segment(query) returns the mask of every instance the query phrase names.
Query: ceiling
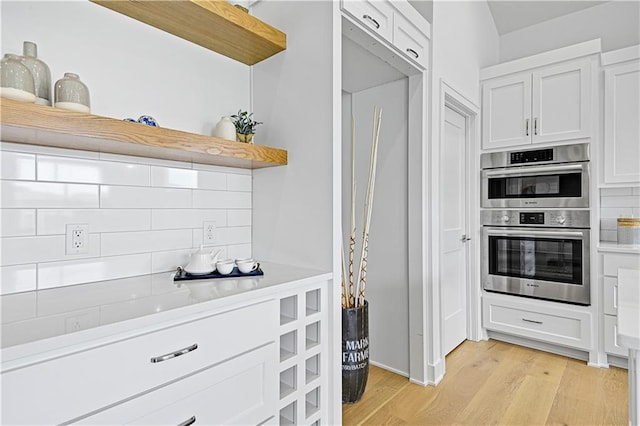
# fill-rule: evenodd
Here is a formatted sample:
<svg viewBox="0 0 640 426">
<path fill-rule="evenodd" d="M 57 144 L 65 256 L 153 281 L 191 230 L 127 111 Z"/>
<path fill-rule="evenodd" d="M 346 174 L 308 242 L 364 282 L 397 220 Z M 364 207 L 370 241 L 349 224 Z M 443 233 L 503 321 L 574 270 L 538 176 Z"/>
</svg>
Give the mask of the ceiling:
<svg viewBox="0 0 640 426">
<path fill-rule="evenodd" d="M 533 25 L 561 16 L 569 14 L 601 4 L 606 3 L 606 1 L 563 0 L 559 1 L 540 0 L 536 1 L 524 0 L 488 0 L 488 4 L 492 14 L 498 33 L 501 35 Z"/>
<path fill-rule="evenodd" d="M 551 19 L 605 3 L 607 1 L 583 0 L 539 0 L 535 1 L 527 0 L 487 0 L 488 4 L 494 20 L 498 33 L 501 35 L 539 23 Z M 413 5 L 429 22 L 433 22 L 433 0 L 409 0 L 409 3 Z M 437 1 L 452 1 L 450 0 L 434 0 Z"/>
</svg>

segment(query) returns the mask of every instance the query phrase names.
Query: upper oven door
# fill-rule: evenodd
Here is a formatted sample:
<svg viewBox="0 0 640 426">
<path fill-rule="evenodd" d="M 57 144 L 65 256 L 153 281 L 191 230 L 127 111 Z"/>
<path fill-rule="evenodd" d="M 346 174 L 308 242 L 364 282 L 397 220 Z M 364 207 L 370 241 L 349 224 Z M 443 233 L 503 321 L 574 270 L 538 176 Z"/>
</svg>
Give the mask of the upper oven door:
<svg viewBox="0 0 640 426">
<path fill-rule="evenodd" d="M 542 166 L 526 166 L 509 168 L 482 170 L 482 207 L 495 208 L 548 207 L 589 207 L 589 162 Z"/>
</svg>

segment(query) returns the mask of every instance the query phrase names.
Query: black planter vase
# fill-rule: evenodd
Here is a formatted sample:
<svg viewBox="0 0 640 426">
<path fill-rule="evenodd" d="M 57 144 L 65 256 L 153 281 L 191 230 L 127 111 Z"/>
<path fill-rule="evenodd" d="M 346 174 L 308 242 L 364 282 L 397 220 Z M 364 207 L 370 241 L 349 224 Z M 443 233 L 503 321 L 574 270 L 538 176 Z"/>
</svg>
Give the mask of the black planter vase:
<svg viewBox="0 0 640 426">
<path fill-rule="evenodd" d="M 369 364 L 369 345 L 368 322 L 368 302 L 366 301 L 362 307 L 342 309 L 342 403 L 354 403 L 360 400 L 365 390 L 368 376 Z"/>
</svg>

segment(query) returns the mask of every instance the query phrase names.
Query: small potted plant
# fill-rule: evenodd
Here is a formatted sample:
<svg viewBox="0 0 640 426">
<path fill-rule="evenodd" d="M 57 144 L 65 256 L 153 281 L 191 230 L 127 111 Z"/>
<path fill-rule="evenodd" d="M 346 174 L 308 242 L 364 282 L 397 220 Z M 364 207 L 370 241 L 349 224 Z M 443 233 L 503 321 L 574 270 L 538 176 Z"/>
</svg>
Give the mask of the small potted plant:
<svg viewBox="0 0 640 426">
<path fill-rule="evenodd" d="M 234 124 L 236 129 L 236 133 L 238 140 L 242 142 L 251 143 L 253 136 L 255 133 L 255 127 L 258 125 L 263 124 L 262 122 L 258 122 L 253 120 L 253 113 L 249 113 L 246 111 L 239 110 L 237 115 L 232 115 L 231 118 Z"/>
</svg>

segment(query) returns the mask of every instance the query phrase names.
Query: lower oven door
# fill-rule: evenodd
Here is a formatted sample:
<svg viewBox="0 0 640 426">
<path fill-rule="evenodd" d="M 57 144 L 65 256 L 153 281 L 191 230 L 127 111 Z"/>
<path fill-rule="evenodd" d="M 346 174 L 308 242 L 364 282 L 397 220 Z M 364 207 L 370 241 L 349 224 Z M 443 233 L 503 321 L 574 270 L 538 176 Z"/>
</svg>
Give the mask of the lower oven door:
<svg viewBox="0 0 640 426">
<path fill-rule="evenodd" d="M 590 306 L 590 266 L 589 255 L 590 233 L 589 229 L 559 230 L 544 229 L 483 227 L 482 277 L 483 289 L 490 291 Z"/>
</svg>

